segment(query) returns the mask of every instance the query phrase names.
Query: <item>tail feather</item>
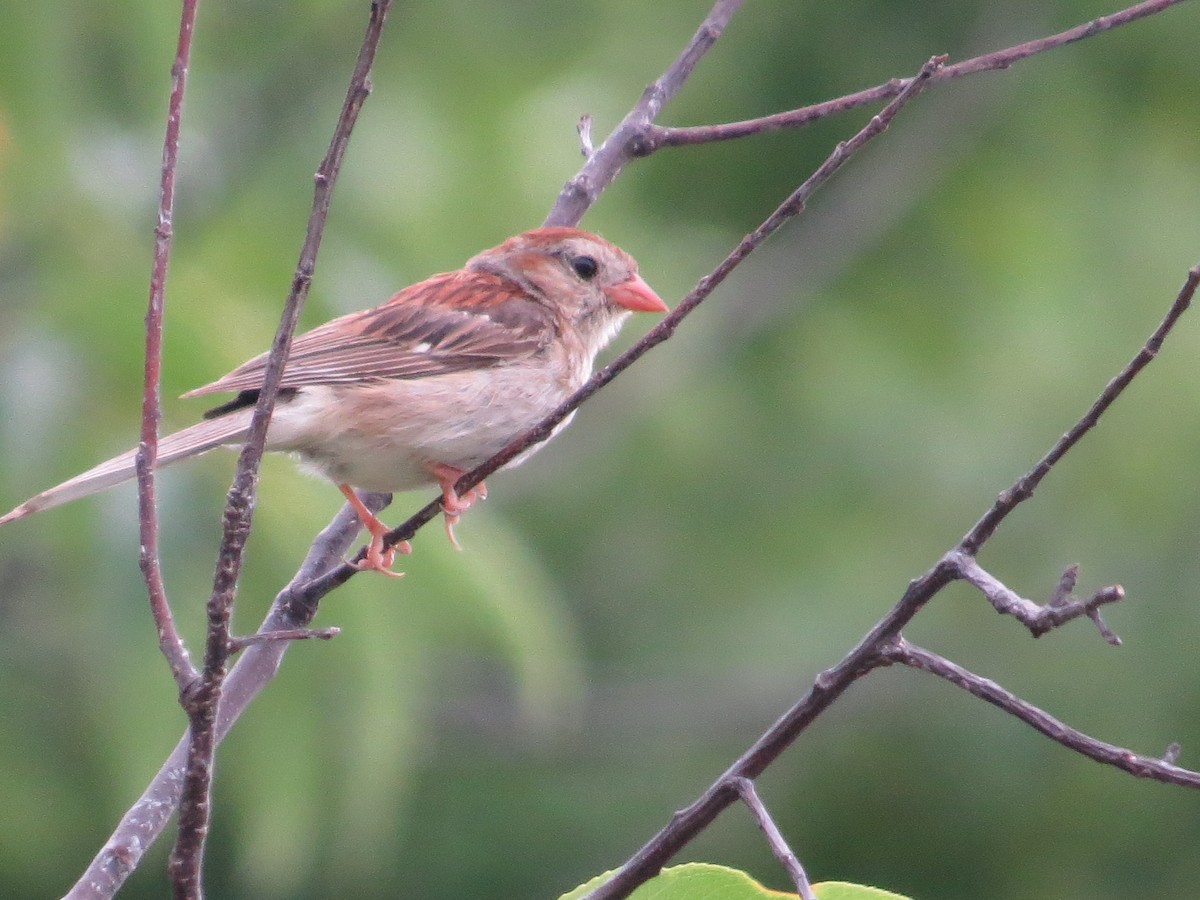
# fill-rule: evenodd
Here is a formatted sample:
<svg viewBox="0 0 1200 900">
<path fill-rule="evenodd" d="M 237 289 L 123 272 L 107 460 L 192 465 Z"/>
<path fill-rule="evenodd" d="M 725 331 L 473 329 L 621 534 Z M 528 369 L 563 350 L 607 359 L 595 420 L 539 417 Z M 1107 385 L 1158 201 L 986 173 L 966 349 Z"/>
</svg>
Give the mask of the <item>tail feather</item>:
<svg viewBox="0 0 1200 900">
<path fill-rule="evenodd" d="M 136 474 L 135 459 L 137 450 L 131 450 L 96 466 L 27 500 L 0 518 L 0 526 L 25 517 L 33 513 L 54 507 L 108 488 L 134 478 Z M 156 469 L 183 459 L 200 455 L 216 447 L 245 440 L 252 410 L 246 409 L 215 419 L 206 420 L 159 439 Z"/>
</svg>

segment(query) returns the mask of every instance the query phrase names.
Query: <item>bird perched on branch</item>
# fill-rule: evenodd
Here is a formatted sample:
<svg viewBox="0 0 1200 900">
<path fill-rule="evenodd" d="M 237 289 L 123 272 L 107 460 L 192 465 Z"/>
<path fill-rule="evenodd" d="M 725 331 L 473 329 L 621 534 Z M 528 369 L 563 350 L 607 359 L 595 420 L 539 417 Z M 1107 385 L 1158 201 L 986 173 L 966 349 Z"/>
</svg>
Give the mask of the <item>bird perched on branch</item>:
<svg viewBox="0 0 1200 900">
<path fill-rule="evenodd" d="M 667 306 L 640 276 L 634 258 L 602 238 L 574 228 L 548 227 L 523 233 L 471 258 L 461 270 L 440 274 L 402 290 L 379 307 L 343 316 L 295 338 L 267 435 L 266 450 L 294 453 L 304 465 L 336 483 L 372 537 L 361 568 L 391 574 L 397 547 L 383 547 L 388 528 L 365 507 L 353 489 L 389 492 L 439 486 L 449 539 L 460 514 L 487 491 L 482 483 L 460 497 L 453 487 L 459 478 L 536 424 L 586 381 L 598 352 L 610 342 L 632 311 L 666 312 Z M 201 422 L 159 439 L 157 467 L 199 455 L 217 447 L 245 441 L 268 361 L 265 353 L 184 397 L 233 392 L 235 398 L 207 412 Z M 0 518 L 1 525 L 135 478 L 135 451 L 128 451 L 26 501 Z M 509 463 L 519 465 L 536 447 Z"/>
</svg>

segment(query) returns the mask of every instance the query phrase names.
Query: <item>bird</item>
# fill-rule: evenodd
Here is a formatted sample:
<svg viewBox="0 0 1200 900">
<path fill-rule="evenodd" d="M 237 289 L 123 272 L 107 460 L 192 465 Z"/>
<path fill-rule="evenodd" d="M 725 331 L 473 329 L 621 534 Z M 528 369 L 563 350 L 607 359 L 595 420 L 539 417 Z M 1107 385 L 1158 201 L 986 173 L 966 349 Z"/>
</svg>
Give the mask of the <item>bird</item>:
<svg viewBox="0 0 1200 900">
<path fill-rule="evenodd" d="M 386 526 L 363 503 L 354 489 L 385 493 L 439 487 L 447 535 L 457 548 L 454 527 L 463 511 L 487 494 L 483 482 L 459 496 L 454 483 L 544 418 L 588 379 L 598 353 L 610 343 L 633 312 L 668 312 L 667 305 L 644 280 L 633 257 L 605 239 L 577 228 L 554 226 L 526 231 L 474 256 L 460 269 L 435 275 L 401 290 L 381 305 L 339 317 L 294 338 L 267 434 L 265 450 L 293 454 L 303 467 L 331 480 L 347 499 L 371 539 L 358 568 L 392 575 L 396 552 L 412 552 L 406 542 L 385 548 Z M 232 392 L 233 398 L 207 411 L 198 423 L 159 439 L 156 468 L 203 454 L 219 446 L 237 447 L 246 439 L 268 362 L 263 353 L 214 381 L 186 393 L 185 398 Z M 1 526 L 135 478 L 136 451 L 130 450 L 34 496 L 0 517 Z M 505 468 L 525 462 L 543 443 L 514 458 Z M 574 413 L 555 428 L 552 437 L 568 425 Z"/>
</svg>

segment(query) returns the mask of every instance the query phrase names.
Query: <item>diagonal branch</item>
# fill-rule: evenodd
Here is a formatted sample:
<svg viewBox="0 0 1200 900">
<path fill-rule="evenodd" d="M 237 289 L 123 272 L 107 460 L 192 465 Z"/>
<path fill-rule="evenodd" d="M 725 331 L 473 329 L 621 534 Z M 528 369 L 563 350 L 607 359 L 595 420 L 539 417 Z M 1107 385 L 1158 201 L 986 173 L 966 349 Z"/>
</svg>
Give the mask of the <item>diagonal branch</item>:
<svg viewBox="0 0 1200 900">
<path fill-rule="evenodd" d="M 687 146 L 737 139 L 761 133 L 801 127 L 821 119 L 863 106 L 883 102 L 897 95 L 908 84 L 908 79 L 897 78 L 876 86 L 816 104 L 749 120 L 721 124 L 683 127 L 664 127 L 648 121 L 636 139 L 640 155 L 647 155 L 665 147 Z M 1083 40 L 1161 12 L 1184 0 L 1147 0 L 1107 16 L 1103 16 L 1053 35 L 1037 39 L 945 66 L 931 81 L 937 84 L 986 71 L 1003 70 L 1020 61 L 1041 53 Z"/>
<path fill-rule="evenodd" d="M 1115 767 L 1135 776 L 1191 788 L 1200 788 L 1200 773 L 1176 766 L 1171 756 L 1177 755 L 1178 750 L 1168 751 L 1167 758 L 1155 758 L 1137 754 L 1128 749 L 1098 740 L 1066 724 L 997 684 L 970 671 L 941 656 L 898 638 L 880 651 L 889 662 L 898 663 L 936 675 L 1017 718 L 1048 738 L 1095 761 Z"/>
<path fill-rule="evenodd" d="M 625 164 L 647 152 L 642 145 L 642 137 L 663 107 L 683 86 L 700 60 L 720 37 L 731 18 L 745 0 L 717 0 L 689 43 L 662 76 L 646 88 L 638 102 L 597 150 L 590 153 L 583 169 L 565 184 L 543 224 L 548 225 L 576 225 L 601 194 L 616 178 Z M 590 146 L 590 137 L 584 144 Z"/>
<path fill-rule="evenodd" d="M 731 780 L 731 784 L 754 816 L 773 853 L 787 871 L 801 900 L 817 900 L 803 866 L 790 847 L 759 796 L 753 780 L 740 776 Z"/>
<path fill-rule="evenodd" d="M 961 557 L 975 557 L 965 546 L 978 527 L 926 572 L 912 581 L 894 607 L 836 664 L 817 675 L 808 691 L 785 713 L 691 805 L 675 813 L 670 822 L 633 854 L 609 881 L 587 894 L 584 900 L 620 900 L 656 874 L 679 851 L 708 826 L 738 797 L 729 786 L 738 778 L 754 778 L 761 774 L 809 725 L 859 679 L 875 669 L 895 662 L 889 655 L 901 635 L 901 630 L 947 585 L 965 576 Z M 1141 353 L 1108 384 L 1095 403 L 1044 459 L 1052 459 L 1039 481 L 1094 424 L 1096 420 L 1155 355 L 1188 305 L 1200 279 L 1200 265 L 1190 270 L 1184 286 Z M 979 532 L 979 544 L 985 543 L 1011 507 L 1007 507 L 990 530 Z M 1161 768 L 1144 769 L 1139 761 L 1139 775 L 1158 778 Z"/>
<path fill-rule="evenodd" d="M 975 555 L 1008 515 L 1022 502 L 1030 498 L 1037 487 L 1058 461 L 1077 444 L 1082 437 L 1096 425 L 1103 414 L 1121 394 L 1138 374 L 1156 357 L 1165 339 L 1191 304 L 1200 281 L 1200 263 L 1190 269 L 1183 285 L 1166 315 L 1138 353 L 1109 383 L 1084 415 L 1046 454 L 1034 467 L 1007 490 L 1001 493 L 992 507 L 970 530 L 961 541 L 959 547 L 964 553 Z"/>
</svg>

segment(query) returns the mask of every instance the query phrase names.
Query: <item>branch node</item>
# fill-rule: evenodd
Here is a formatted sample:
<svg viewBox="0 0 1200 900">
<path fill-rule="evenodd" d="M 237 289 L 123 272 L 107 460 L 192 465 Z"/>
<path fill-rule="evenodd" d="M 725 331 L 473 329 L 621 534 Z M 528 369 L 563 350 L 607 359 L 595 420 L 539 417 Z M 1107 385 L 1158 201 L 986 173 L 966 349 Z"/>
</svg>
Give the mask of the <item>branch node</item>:
<svg viewBox="0 0 1200 900">
<path fill-rule="evenodd" d="M 1162 757 L 1162 761 L 1170 765 L 1176 765 L 1180 757 L 1182 748 L 1180 742 L 1172 742 L 1166 749 Z"/>
<path fill-rule="evenodd" d="M 1125 599 L 1124 589 L 1120 585 L 1105 586 L 1086 599 L 1076 599 L 1072 592 L 1078 579 L 1079 565 L 1072 565 L 1064 571 L 1049 601 L 1044 605 L 1040 605 L 1017 594 L 980 566 L 974 556 L 957 548 L 943 557 L 943 563 L 952 568 L 957 576 L 969 582 L 979 590 L 998 613 L 1012 616 L 1025 625 L 1033 637 L 1038 637 L 1080 616 L 1088 616 L 1093 622 L 1109 645 L 1120 646 L 1120 638 L 1104 624 L 1098 610 L 1102 606 Z"/>
<path fill-rule="evenodd" d="M 634 159 L 647 157 L 653 153 L 655 149 L 654 145 L 646 131 L 642 129 L 638 129 L 629 139 L 626 144 L 626 151 L 630 158 Z"/>
</svg>

